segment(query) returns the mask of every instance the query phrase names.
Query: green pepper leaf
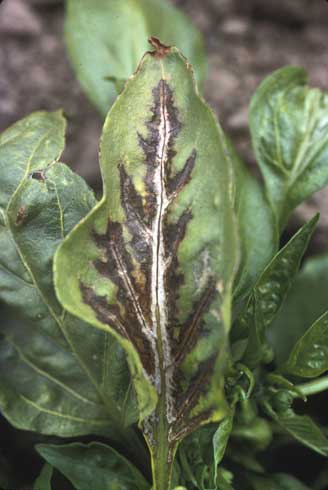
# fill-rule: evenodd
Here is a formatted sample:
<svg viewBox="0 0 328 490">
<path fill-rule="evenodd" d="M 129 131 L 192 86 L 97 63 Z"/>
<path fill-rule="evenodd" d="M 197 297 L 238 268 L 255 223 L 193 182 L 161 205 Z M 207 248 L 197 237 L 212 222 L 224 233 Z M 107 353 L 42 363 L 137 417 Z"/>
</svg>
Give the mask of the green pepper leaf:
<svg viewBox="0 0 328 490">
<path fill-rule="evenodd" d="M 320 454 L 327 457 L 328 455 L 328 439 L 321 430 L 310 417 L 287 413 L 284 415 L 280 415 L 278 421 L 281 426 L 297 440 L 306 446 Z"/>
<path fill-rule="evenodd" d="M 214 456 L 213 471 L 213 488 L 217 488 L 216 487 L 218 476 L 218 467 L 222 460 L 225 454 L 228 442 L 232 431 L 233 425 L 233 416 L 228 416 L 221 422 L 213 437 L 213 452 Z"/>
<path fill-rule="evenodd" d="M 271 325 L 269 331 L 270 343 L 274 346 L 276 360 L 278 365 L 286 362 L 293 347 L 300 338 L 304 335 L 306 331 L 327 309 L 327 294 L 326 290 L 328 282 L 328 256 L 324 255 L 308 259 L 300 272 L 294 282 L 284 304 Z"/>
<path fill-rule="evenodd" d="M 328 457 L 328 440 L 318 425 L 308 416 L 295 414 L 292 408 L 280 413 L 276 412 L 272 407 L 265 403 L 265 409 L 269 416 L 285 431 L 302 444 L 308 447 L 314 451 L 324 456 Z"/>
<path fill-rule="evenodd" d="M 34 483 L 33 490 L 52 490 L 51 482 L 53 474 L 53 468 L 50 464 L 46 463 L 43 467 L 38 477 L 35 481 Z"/>
<path fill-rule="evenodd" d="M 74 443 L 65 445 L 54 445 L 40 444 L 36 446 L 36 449 L 45 460 L 64 475 L 74 486 L 75 490 L 103 490 L 107 489 L 114 490 L 150 490 L 150 485 L 141 474 L 136 467 L 115 450 L 109 446 L 98 442 L 93 442 L 89 444 Z"/>
<path fill-rule="evenodd" d="M 225 363 L 227 335 L 230 322 L 231 289 L 238 258 L 236 230 L 232 201 L 232 168 L 226 154 L 226 140 L 211 111 L 198 94 L 190 67 L 176 48 L 168 48 L 153 38 L 154 52 L 145 55 L 135 75 L 129 79 L 124 90 L 113 106 L 105 122 L 100 151 L 105 196 L 84 220 L 72 231 L 59 248 L 55 260 L 55 282 L 58 296 L 65 308 L 97 328 L 114 334 L 127 352 L 139 403 L 140 419 L 155 461 L 167 456 L 156 457 L 158 439 L 165 440 L 171 459 L 178 441 L 201 424 L 222 419 L 227 408 L 224 400 L 222 369 Z"/>
<path fill-rule="evenodd" d="M 56 298 L 53 286 L 52 263 L 54 252 L 65 236 L 96 202 L 93 194 L 83 180 L 57 161 L 64 145 L 65 121 L 60 113 L 34 113 L 13 126 L 0 136 L 0 298 L 14 313 L 15 320 L 8 320 L 0 328 L 5 337 L 0 342 L 0 406 L 3 414 L 15 427 L 63 436 L 74 436 L 93 433 L 107 434 L 118 439 L 127 438 L 130 442 L 134 434 L 126 435 L 123 428 L 135 421 L 137 415 L 124 353 L 115 341 L 103 331 L 91 331 L 88 326 L 62 309 Z"/>
<path fill-rule="evenodd" d="M 275 254 L 278 248 L 278 236 L 274 216 L 261 187 L 257 181 L 251 174 L 247 167 L 239 158 L 233 148 L 228 148 L 234 168 L 236 177 L 235 208 L 238 221 L 241 246 L 241 258 L 238 273 L 235 280 L 234 291 L 234 296 L 239 297 L 244 296 L 254 284 L 256 280 L 265 267 Z"/>
<path fill-rule="evenodd" d="M 318 319 L 298 341 L 294 347 L 286 363 L 283 365 L 282 370 L 290 374 L 306 378 L 311 378 L 319 376 L 323 373 L 328 370 L 328 312 L 326 312 Z"/>
<path fill-rule="evenodd" d="M 78 77 L 89 98 L 104 116 L 113 102 L 125 81 L 136 69 L 140 59 L 144 53 L 148 49 L 147 40 L 151 35 L 159 38 L 166 44 L 177 45 L 194 66 L 198 83 L 203 83 L 207 70 L 206 58 L 201 35 L 186 17 L 178 10 L 164 0 L 99 0 L 92 2 L 85 0 L 68 0 L 65 31 L 66 43 L 70 59 Z"/>
<path fill-rule="evenodd" d="M 290 212 L 301 202 L 323 187 L 328 184 L 328 95 L 317 89 L 311 89 L 306 85 L 307 77 L 303 69 L 295 67 L 285 67 L 275 72 L 262 82 L 253 97 L 250 108 L 250 126 L 255 153 L 264 178 L 267 194 L 278 223 L 281 228 L 286 224 Z"/>
<path fill-rule="evenodd" d="M 265 353 L 263 346 L 265 339 L 266 330 L 273 320 L 282 304 L 299 269 L 300 263 L 318 220 L 318 216 L 315 216 L 298 231 L 292 238 L 274 257 L 257 280 L 245 309 L 237 321 L 233 331 L 233 339 L 244 338 L 248 336 L 248 341 L 243 361 L 247 365 L 254 367 L 262 360 Z"/>
<path fill-rule="evenodd" d="M 228 441 L 231 433 L 233 417 L 229 415 L 221 421 L 218 428 L 212 425 L 202 427 L 190 435 L 184 440 L 179 449 L 179 457 L 184 476 L 186 480 L 187 484 L 192 484 L 200 490 L 215 490 L 220 488 L 218 467 L 222 460 L 225 453 Z"/>
</svg>

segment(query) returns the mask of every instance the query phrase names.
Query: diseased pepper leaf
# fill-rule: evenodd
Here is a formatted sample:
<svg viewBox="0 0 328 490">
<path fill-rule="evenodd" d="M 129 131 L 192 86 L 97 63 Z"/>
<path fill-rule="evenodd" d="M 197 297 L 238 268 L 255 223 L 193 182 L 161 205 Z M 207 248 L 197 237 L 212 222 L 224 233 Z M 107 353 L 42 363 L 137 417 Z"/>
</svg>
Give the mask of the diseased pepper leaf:
<svg viewBox="0 0 328 490">
<path fill-rule="evenodd" d="M 294 347 L 287 361 L 282 367 L 283 371 L 293 375 L 308 378 L 316 377 L 328 370 L 328 312 L 326 312 L 318 319 L 298 341 Z"/>
<path fill-rule="evenodd" d="M 124 490 L 150 490 L 150 485 L 134 465 L 111 447 L 102 443 L 94 442 L 86 445 L 78 443 L 74 443 L 65 445 L 54 445 L 40 444 L 36 446 L 37 450 L 45 460 L 62 473 L 74 486 L 75 490 L 103 490 L 107 489 Z"/>
<path fill-rule="evenodd" d="M 137 417 L 130 380 L 122 348 L 105 332 L 92 330 L 80 320 L 66 313 L 56 299 L 53 286 L 52 267 L 53 254 L 64 237 L 96 202 L 93 194 L 82 179 L 70 171 L 68 167 L 57 161 L 63 148 L 65 123 L 61 113 L 38 112 L 33 114 L 12 126 L 0 136 L 0 298 L 14 314 L 14 320 L 8 320 L 0 329 L 5 338 L 0 340 L 0 405 L 2 413 L 15 427 L 63 436 L 74 436 L 93 433 L 107 434 L 118 439 L 126 438 L 131 442 L 134 434 L 126 435 L 123 427 L 132 423 Z"/>
<path fill-rule="evenodd" d="M 306 331 L 326 310 L 328 305 L 327 298 L 328 270 L 328 255 L 313 257 L 307 260 L 294 282 L 284 304 L 271 325 L 268 333 L 270 341 L 274 348 L 276 361 L 278 365 L 286 362 L 293 347 L 299 339 L 304 335 Z"/>
<path fill-rule="evenodd" d="M 286 223 L 290 212 L 299 204 L 328 183 L 328 95 L 317 89 L 310 89 L 307 85 L 307 75 L 303 69 L 295 67 L 286 67 L 276 71 L 261 83 L 252 100 L 250 108 L 250 126 L 255 153 L 264 178 L 267 194 L 276 217 L 277 222 L 282 229 Z"/>
<path fill-rule="evenodd" d="M 65 30 L 66 43 L 70 59 L 78 77 L 89 98 L 104 116 L 123 86 L 125 81 L 136 69 L 140 59 L 148 48 L 147 40 L 151 35 L 159 38 L 166 44 L 178 46 L 195 68 L 197 81 L 203 83 L 207 70 L 206 58 L 201 35 L 188 19 L 178 10 L 165 0 L 99 0 L 92 2 L 88 0 L 68 0 Z"/>
<path fill-rule="evenodd" d="M 232 334 L 234 339 L 248 338 L 246 350 L 243 358 L 243 362 L 252 367 L 256 366 L 262 359 L 265 354 L 263 348 L 267 328 L 270 325 L 282 304 L 299 269 L 300 263 L 318 220 L 318 216 L 315 216 L 298 231 L 292 238 L 274 257 L 257 280 L 245 309 L 234 326 Z"/>
<path fill-rule="evenodd" d="M 222 418 L 225 412 L 222 370 L 225 360 L 226 343 L 229 326 L 232 283 L 237 260 L 236 230 L 232 201 L 232 169 L 225 153 L 226 141 L 211 111 L 197 93 L 190 67 L 177 49 L 164 46 L 154 39 L 155 51 L 145 55 L 135 75 L 131 78 L 113 106 L 105 122 L 101 143 L 101 161 L 105 195 L 84 221 L 70 233 L 58 250 L 55 261 L 55 282 L 59 299 L 68 310 L 98 328 L 113 333 L 127 352 L 139 402 L 140 419 L 155 461 L 158 439 L 165 440 L 170 464 L 177 442 L 201 424 Z"/>
</svg>

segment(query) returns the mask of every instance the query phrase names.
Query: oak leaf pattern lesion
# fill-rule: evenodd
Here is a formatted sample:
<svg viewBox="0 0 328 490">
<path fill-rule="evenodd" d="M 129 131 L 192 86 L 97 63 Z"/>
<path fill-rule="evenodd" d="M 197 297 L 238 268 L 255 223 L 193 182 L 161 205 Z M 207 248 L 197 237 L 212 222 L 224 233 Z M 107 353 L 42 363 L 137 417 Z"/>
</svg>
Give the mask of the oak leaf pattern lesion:
<svg viewBox="0 0 328 490">
<path fill-rule="evenodd" d="M 93 288 L 82 282 L 80 286 L 84 302 L 90 305 L 102 323 L 107 324 L 123 337 L 129 340 L 139 354 L 145 374 L 161 395 L 165 391 L 167 419 L 171 427 L 171 439 L 177 438 L 208 417 L 207 411 L 195 417 L 189 417 L 213 371 L 216 355 L 200 364 L 192 380 L 185 380 L 181 366 L 201 335 L 206 336 L 204 316 L 218 293 L 214 278 L 209 277 L 203 291 L 184 322 L 179 321 L 179 291 L 184 282 L 184 275 L 179 265 L 178 252 L 189 224 L 193 217 L 191 209 L 186 208 L 174 222 L 170 218 L 170 209 L 181 192 L 190 180 L 197 160 L 197 149 L 193 149 L 181 169 L 174 173 L 172 163 L 176 155 L 175 142 L 182 128 L 174 98 L 174 94 L 166 80 L 161 79 L 152 92 L 153 102 L 150 119 L 146 121 L 147 137 L 138 134 L 138 142 L 144 156 L 145 173 L 143 194 L 138 192 L 132 177 L 128 174 L 124 161 L 119 163 L 120 198 L 124 216 L 123 222 L 108 220 L 107 231 L 103 234 L 93 232 L 93 239 L 100 251 L 99 258 L 93 264 L 99 274 L 112 282 L 117 288 L 116 302 L 111 305 L 106 297 L 97 295 Z"/>
</svg>

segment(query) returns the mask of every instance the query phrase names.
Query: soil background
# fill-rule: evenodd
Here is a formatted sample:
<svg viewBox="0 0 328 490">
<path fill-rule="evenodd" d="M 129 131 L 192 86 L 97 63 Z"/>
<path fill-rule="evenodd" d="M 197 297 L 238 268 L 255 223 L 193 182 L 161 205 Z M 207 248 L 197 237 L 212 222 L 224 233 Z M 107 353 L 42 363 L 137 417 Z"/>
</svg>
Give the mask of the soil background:
<svg viewBox="0 0 328 490">
<path fill-rule="evenodd" d="M 299 65 L 306 68 L 312 85 L 328 89 L 327 27 L 328 15 L 328 1 L 321 0 L 172 0 L 176 5 L 186 13 L 203 33 L 209 60 L 209 74 L 206 86 L 206 98 L 218 115 L 221 123 L 234 142 L 243 158 L 252 166 L 253 160 L 248 129 L 248 106 L 251 96 L 259 82 L 273 70 L 288 64 Z M 86 178 L 93 187 L 100 188 L 100 176 L 97 160 L 98 142 L 101 129 L 101 119 L 83 93 L 68 61 L 63 40 L 64 1 L 59 0 L 1 0 L 0 5 L 0 131 L 30 112 L 41 109 L 53 110 L 63 107 L 68 119 L 68 137 L 64 160 Z M 318 252 L 327 250 L 328 236 L 328 190 L 317 193 L 307 204 L 300 207 L 290 224 L 290 233 L 319 209 L 321 213 L 320 224 L 312 246 Z"/>
</svg>

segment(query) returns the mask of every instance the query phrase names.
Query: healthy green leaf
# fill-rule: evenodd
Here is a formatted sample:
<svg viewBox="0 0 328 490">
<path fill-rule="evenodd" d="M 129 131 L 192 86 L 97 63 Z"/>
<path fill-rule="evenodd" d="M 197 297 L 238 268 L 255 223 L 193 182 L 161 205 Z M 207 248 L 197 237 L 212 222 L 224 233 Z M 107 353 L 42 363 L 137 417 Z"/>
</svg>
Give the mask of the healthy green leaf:
<svg viewBox="0 0 328 490">
<path fill-rule="evenodd" d="M 328 370 L 328 311 L 319 318 L 299 340 L 294 347 L 286 363 L 282 368 L 286 372 L 293 375 L 308 378 L 316 377 Z"/>
<path fill-rule="evenodd" d="M 65 121 L 60 113 L 41 112 L 33 114 L 14 125 L 0 136 L 0 299 L 9 306 L 16 316 L 14 321 L 7 320 L 0 330 L 6 337 L 0 341 L 0 406 L 3 414 L 15 427 L 63 436 L 70 436 L 94 433 L 109 434 L 113 437 L 122 438 L 127 437 L 123 428 L 135 420 L 136 410 L 132 396 L 131 385 L 123 351 L 106 333 L 92 329 L 63 310 L 56 299 L 53 287 L 52 260 L 54 252 L 65 236 L 96 202 L 94 196 L 83 180 L 57 161 L 64 145 L 64 136 Z M 128 440 L 134 437 L 130 433 Z"/>
<path fill-rule="evenodd" d="M 281 364 L 286 361 L 293 347 L 299 339 L 304 335 L 306 331 L 326 310 L 327 305 L 328 263 L 328 256 L 324 255 L 309 259 L 305 263 L 305 265 L 294 282 L 284 304 L 271 325 L 269 331 L 270 342 L 274 347 L 277 364 Z"/>
<path fill-rule="evenodd" d="M 212 425 L 201 428 L 194 432 L 184 440 L 179 449 L 179 458 L 187 486 L 191 484 L 201 490 L 215 490 L 221 487 L 218 482 L 218 466 L 222 460 L 225 452 L 232 428 L 233 416 L 227 416 L 219 425 L 217 429 Z"/>
<path fill-rule="evenodd" d="M 40 474 L 34 483 L 33 490 L 52 490 L 51 482 L 53 474 L 53 468 L 50 464 L 46 463 L 43 467 Z"/>
<path fill-rule="evenodd" d="M 234 296 L 239 297 L 244 296 L 254 284 L 259 275 L 277 251 L 278 247 L 278 239 L 274 216 L 265 198 L 262 188 L 232 148 L 228 148 L 234 168 L 236 177 L 235 208 L 238 221 L 241 246 L 241 258 L 239 268 L 234 287 Z"/>
<path fill-rule="evenodd" d="M 209 476 L 212 470 L 213 473 L 213 436 L 215 432 L 215 428 L 212 426 L 206 426 L 200 428 L 185 438 L 179 447 L 178 456 L 184 479 L 183 483 L 189 488 L 190 487 L 203 490 L 209 486 Z"/>
<path fill-rule="evenodd" d="M 280 413 L 275 412 L 272 407 L 271 407 L 266 404 L 265 408 L 267 412 L 277 423 L 281 427 L 294 438 L 302 444 L 308 447 L 314 451 L 324 456 L 328 457 L 328 440 L 317 424 L 308 416 L 304 415 L 298 415 L 294 413 L 293 409 L 289 409 L 284 412 Z"/>
<path fill-rule="evenodd" d="M 267 194 L 280 228 L 286 224 L 289 214 L 298 204 L 323 187 L 328 184 L 328 95 L 317 89 L 310 89 L 307 85 L 307 75 L 303 69 L 295 67 L 285 67 L 275 72 L 261 83 L 252 100 L 250 108 L 250 126 L 255 153 L 264 178 Z"/>
<path fill-rule="evenodd" d="M 310 417 L 306 416 L 294 415 L 287 414 L 279 416 L 279 424 L 298 441 L 320 454 L 324 456 L 328 456 L 328 440 L 321 430 Z"/>
<path fill-rule="evenodd" d="M 86 445 L 78 443 L 74 443 L 65 445 L 51 445 L 41 444 L 36 446 L 37 450 L 46 461 L 62 473 L 74 486 L 75 490 L 103 490 L 107 489 L 112 490 L 150 490 L 150 485 L 136 468 L 126 459 L 111 447 L 101 443 L 94 442 Z"/>
<path fill-rule="evenodd" d="M 265 354 L 263 347 L 265 339 L 266 330 L 273 320 L 282 304 L 299 269 L 300 263 L 318 220 L 318 216 L 315 216 L 299 230 L 285 246 L 278 252 L 265 269 L 257 281 L 252 291 L 247 305 L 237 322 L 232 333 L 234 339 L 244 338 L 248 336 L 248 342 L 243 362 L 251 367 L 256 366 L 261 360 Z"/>
<path fill-rule="evenodd" d="M 216 486 L 218 475 L 218 467 L 222 460 L 226 451 L 227 445 L 232 431 L 233 425 L 233 416 L 228 416 L 221 422 L 213 437 L 213 453 L 214 455 L 213 470 L 214 475 L 213 476 L 213 488 L 216 488 Z"/>
<path fill-rule="evenodd" d="M 66 43 L 71 62 L 82 85 L 90 99 L 104 116 L 113 102 L 125 81 L 136 69 L 140 59 L 149 47 L 147 40 L 151 35 L 159 38 L 166 44 L 178 46 L 195 68 L 197 80 L 200 84 L 205 78 L 207 70 L 205 53 L 201 36 L 197 30 L 185 16 L 165 0 L 98 0 L 91 2 L 87 0 L 67 0 L 67 14 L 65 30 Z"/>
<path fill-rule="evenodd" d="M 226 155 L 226 141 L 211 111 L 197 93 L 190 67 L 176 48 L 169 48 L 153 40 L 155 51 L 147 54 L 113 106 L 105 123 L 101 144 L 101 162 L 104 181 L 104 197 L 87 217 L 74 229 L 59 248 L 55 260 L 55 282 L 59 299 L 68 310 L 106 332 L 112 332 L 127 351 L 139 402 L 140 419 L 156 464 L 167 465 L 179 440 L 202 423 L 221 420 L 225 412 L 222 370 L 225 360 L 227 333 L 229 327 L 232 283 L 238 257 L 235 220 L 232 203 L 232 169 Z M 169 451 L 170 455 L 158 454 L 159 447 Z"/>
</svg>

